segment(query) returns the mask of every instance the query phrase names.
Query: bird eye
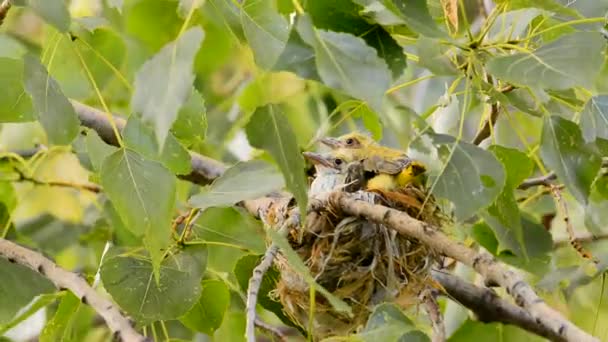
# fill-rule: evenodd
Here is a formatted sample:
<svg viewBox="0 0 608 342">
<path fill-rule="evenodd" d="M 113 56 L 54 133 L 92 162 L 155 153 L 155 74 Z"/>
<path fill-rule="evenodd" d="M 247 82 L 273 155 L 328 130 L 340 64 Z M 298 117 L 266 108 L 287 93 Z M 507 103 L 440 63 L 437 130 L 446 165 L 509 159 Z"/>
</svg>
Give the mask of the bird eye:
<svg viewBox="0 0 608 342">
<path fill-rule="evenodd" d="M 348 145 L 353 145 L 354 143 L 354 139 L 350 138 L 349 138 L 344 142 Z"/>
<path fill-rule="evenodd" d="M 343 160 L 339 158 L 336 158 L 334 162 L 336 166 L 338 166 L 342 164 L 343 162 Z"/>
</svg>

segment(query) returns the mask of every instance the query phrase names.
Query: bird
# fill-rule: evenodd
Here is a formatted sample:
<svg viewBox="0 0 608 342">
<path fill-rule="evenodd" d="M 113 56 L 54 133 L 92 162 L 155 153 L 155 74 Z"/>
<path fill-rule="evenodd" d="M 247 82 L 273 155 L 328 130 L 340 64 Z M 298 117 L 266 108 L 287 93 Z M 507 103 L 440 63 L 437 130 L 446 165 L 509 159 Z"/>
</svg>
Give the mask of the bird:
<svg viewBox="0 0 608 342">
<path fill-rule="evenodd" d="M 310 187 L 309 196 L 323 199 L 331 191 L 340 190 L 348 192 L 354 192 L 358 190 L 366 190 L 358 195 L 363 200 L 374 202 L 372 193 L 380 195 L 382 199 L 392 207 L 405 209 L 409 213 L 415 215 L 423 209 L 426 191 L 417 187 L 419 183 L 410 182 L 403 185 L 399 182 L 409 176 L 410 181 L 419 179 L 422 176 L 418 167 L 419 163 L 412 163 L 398 174 L 379 173 L 369 167 L 367 160 L 358 160 L 354 156 L 359 154 L 346 149 L 339 148 L 325 153 L 304 152 L 304 156 L 314 164 L 317 171 L 317 175 Z"/>
<path fill-rule="evenodd" d="M 320 142 L 336 151 L 350 162 L 357 160 L 362 162 L 364 171 L 374 173 L 375 177 L 370 177 L 367 183 L 367 190 L 393 190 L 404 187 L 409 184 L 420 185 L 424 185 L 426 178 L 426 169 L 425 165 L 417 161 L 411 159 L 402 151 L 384 146 L 379 144 L 369 136 L 358 132 L 354 132 L 336 138 L 330 137 L 321 138 Z"/>
<path fill-rule="evenodd" d="M 351 156 L 340 151 L 330 151 L 332 152 L 322 154 L 313 152 L 303 152 L 304 157 L 314 165 L 316 171 L 316 175 L 310 186 L 309 197 L 323 193 L 341 189 L 348 192 L 352 192 L 358 190 L 362 187 L 363 175 L 363 169 L 360 163 L 353 163 L 354 160 Z"/>
</svg>

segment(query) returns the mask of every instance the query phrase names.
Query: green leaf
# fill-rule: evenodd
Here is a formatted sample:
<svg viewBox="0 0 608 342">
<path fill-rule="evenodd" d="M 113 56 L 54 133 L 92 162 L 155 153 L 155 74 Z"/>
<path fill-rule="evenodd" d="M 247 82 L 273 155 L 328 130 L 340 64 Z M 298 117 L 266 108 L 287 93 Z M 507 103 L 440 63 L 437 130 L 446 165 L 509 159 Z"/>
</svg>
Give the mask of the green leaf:
<svg viewBox="0 0 608 342">
<path fill-rule="evenodd" d="M 545 164 L 556 173 L 559 179 L 581 204 L 586 204 L 589 196 L 591 185 L 599 170 L 601 161 L 598 155 L 592 151 L 590 147 L 586 146 L 579 128 L 575 123 L 557 116 L 547 116 L 544 120 L 541 142 L 540 153 Z"/>
<path fill-rule="evenodd" d="M 315 52 L 313 48 L 304 41 L 294 26 L 291 30 L 285 48 L 279 57 L 272 69 L 278 71 L 289 71 L 294 73 L 302 78 L 320 81 L 320 77 L 317 72 L 315 61 Z"/>
<path fill-rule="evenodd" d="M 479 210 L 484 208 L 494 201 L 503 189 L 505 182 L 505 173 L 501 164 L 491 153 L 476 146 L 462 141 L 456 142 L 452 137 L 445 135 L 433 135 L 434 143 L 442 146 L 440 152 L 442 157 L 449 157 L 442 171 L 437 177 L 433 193 L 438 196 L 449 199 L 454 204 L 456 218 L 462 221 L 467 219 Z M 464 197 L 468 200 L 463 201 Z"/>
<path fill-rule="evenodd" d="M 377 306 L 370 316 L 363 331 L 355 335 L 356 338 L 365 342 L 388 341 L 413 341 L 405 336 L 416 330 L 415 324 L 394 304 L 385 303 Z M 426 335 L 422 334 L 424 336 L 422 340 L 416 339 L 416 341 L 431 341 Z"/>
<path fill-rule="evenodd" d="M 593 96 L 586 104 L 580 116 L 580 124 L 585 142 L 590 142 L 596 140 L 596 138 L 608 139 L 608 95 Z"/>
<path fill-rule="evenodd" d="M 529 53 L 519 53 L 507 56 L 494 57 L 488 61 L 487 68 L 490 73 L 503 80 L 514 84 L 551 89 L 566 89 L 578 85 L 590 88 L 594 83 L 603 61 L 601 53 L 605 43 L 602 37 L 595 32 L 577 32 L 564 36 L 549 44 L 543 45 L 536 50 Z"/>
<path fill-rule="evenodd" d="M 499 42 L 524 38 L 527 32 L 529 26 L 532 20 L 544 12 L 537 8 L 529 8 L 527 9 L 523 9 L 506 12 L 497 16 L 496 19 L 488 32 L 487 36 L 490 41 Z"/>
<path fill-rule="evenodd" d="M 27 54 L 24 58 L 24 82 L 25 88 L 33 100 L 34 106 L 38 114 L 38 118 L 45 129 L 51 143 L 61 145 L 69 145 L 78 133 L 80 123 L 76 114 L 71 104 L 62 92 L 59 86 L 55 80 L 49 76 L 44 66 L 40 64 L 37 58 Z"/>
<path fill-rule="evenodd" d="M 183 23 L 177 12 L 178 6 L 178 1 L 152 0 L 138 1 L 130 6 L 124 6 L 123 16 L 124 20 L 124 30 L 130 35 L 145 44 L 136 47 L 142 49 L 149 53 L 155 53 L 165 45 L 175 39 L 181 28 Z M 150 17 L 155 19 L 154 25 L 150 25 Z"/>
<path fill-rule="evenodd" d="M 537 8 L 552 12 L 559 14 L 568 16 L 581 17 L 580 13 L 571 7 L 567 7 L 554 0 L 499 0 L 495 2 L 498 4 L 506 4 L 509 8 L 513 9 L 526 8 Z"/>
<path fill-rule="evenodd" d="M 154 132 L 152 127 L 145 125 L 137 115 L 133 114 L 129 118 L 126 125 L 123 130 L 124 143 L 126 147 L 138 152 L 147 159 L 158 161 L 175 174 L 187 174 L 192 171 L 190 153 L 183 147 L 171 133 L 167 135 L 164 146 L 160 149 L 154 136 Z"/>
<path fill-rule="evenodd" d="M 379 0 L 354 0 L 352 1 L 364 7 L 359 13 L 362 17 L 369 21 L 375 22 L 384 26 L 391 26 L 402 25 L 406 22 L 396 14 L 387 9 L 387 7 Z"/>
<path fill-rule="evenodd" d="M 241 18 L 243 30 L 251 48 L 253 50 L 256 63 L 263 68 L 268 69 L 272 68 L 282 53 L 287 43 L 289 35 L 289 26 L 287 20 L 277 12 L 274 1 L 256 0 L 244 0 L 241 6 Z"/>
<path fill-rule="evenodd" d="M 80 299 L 70 292 L 67 292 L 63 297 L 53 317 L 47 322 L 40 335 L 39 340 L 41 342 L 49 342 L 70 340 L 71 321 L 72 321 L 81 303 Z"/>
<path fill-rule="evenodd" d="M 62 32 L 67 32 L 70 25 L 70 14 L 67 9 L 66 2 L 62 0 L 49 1 L 41 0 L 13 0 L 13 3 L 18 6 L 28 6 L 37 14 L 47 22 L 55 27 Z"/>
<path fill-rule="evenodd" d="M 315 48 L 315 58 L 318 72 L 323 82 L 330 87 L 344 92 L 358 99 L 365 100 L 376 111 L 380 113 L 385 92 L 389 88 L 391 80 L 391 74 L 385 61 L 378 57 L 376 50 L 366 44 L 364 40 L 350 34 L 319 30 L 313 27 L 308 17 L 302 17 L 298 22 L 298 30 L 303 40 Z"/>
<path fill-rule="evenodd" d="M 245 342 L 245 329 L 246 319 L 244 311 L 241 309 L 237 311 L 228 312 L 225 316 L 224 320 L 222 325 L 216 332 L 214 336 L 214 340 L 220 341 L 241 342 Z M 216 1 L 218 0 L 211 0 Z"/>
<path fill-rule="evenodd" d="M 219 328 L 223 320 L 224 315 L 230 304 L 230 293 L 228 288 L 224 282 L 219 280 L 204 280 L 202 284 L 201 296 L 199 300 L 186 315 L 179 320 L 190 329 L 212 336 L 215 330 Z"/>
<path fill-rule="evenodd" d="M 426 0 L 381 0 L 381 3 L 394 14 L 403 20 L 410 29 L 425 36 L 433 38 L 449 38 L 449 36 L 443 31 L 439 29 L 430 14 L 428 9 Z"/>
<path fill-rule="evenodd" d="M 371 133 L 374 140 L 379 141 L 382 139 L 382 123 L 378 115 L 370 109 L 367 105 L 363 104 L 359 104 L 351 113 L 353 118 L 360 118 L 365 128 Z"/>
<path fill-rule="evenodd" d="M 383 59 L 390 69 L 392 74 L 393 80 L 399 78 L 403 73 L 406 66 L 406 58 L 402 47 L 397 42 L 382 26 L 375 24 L 371 24 L 361 17 L 359 13 L 364 8 L 354 5 L 351 0 L 335 0 L 333 1 L 307 1 L 305 4 L 307 12 L 313 22 L 314 28 L 336 32 L 349 33 L 360 38 L 364 39 L 367 44 L 375 49 L 379 57 Z"/>
<path fill-rule="evenodd" d="M 89 158 L 93 167 L 95 171 L 99 172 L 101 170 L 102 164 L 105 158 L 117 150 L 117 148 L 104 142 L 99 136 L 95 130 L 88 130 L 86 138 L 86 145 Z"/>
<path fill-rule="evenodd" d="M 304 172 L 305 168 L 304 160 L 298 147 L 295 135 L 287 119 L 282 112 L 281 108 L 276 105 L 267 105 L 257 109 L 253 114 L 246 128 L 248 139 L 251 145 L 254 147 L 268 151 L 277 163 L 283 174 L 287 187 L 292 193 L 296 199 L 303 217 L 305 215 L 307 204 L 307 180 Z"/>
<path fill-rule="evenodd" d="M 78 48 L 81 52 L 83 58 L 97 86 L 102 89 L 115 77 L 117 77 L 115 70 L 120 70 L 122 65 L 126 58 L 126 47 L 125 43 L 118 33 L 112 30 L 103 28 L 98 28 L 91 33 L 81 34 L 76 42 L 79 44 Z M 73 64 L 72 67 L 72 72 L 71 76 L 73 77 Z M 69 74 L 65 76 L 69 77 Z"/>
<path fill-rule="evenodd" d="M 446 54 L 448 49 L 440 44 L 439 40 L 425 37 L 419 37 L 416 45 L 418 50 L 419 60 L 419 64 L 432 72 L 436 75 L 449 75 L 447 76 L 457 75 L 458 71 Z"/>
<path fill-rule="evenodd" d="M 247 162 L 241 162 L 230 168 L 201 193 L 191 197 L 189 203 L 193 206 L 203 209 L 216 206 L 230 206 L 240 201 L 257 198 L 280 189 L 284 186 L 283 178 L 273 165 L 260 160 L 254 160 Z"/>
<path fill-rule="evenodd" d="M 106 193 L 128 229 L 133 233 L 139 236 L 144 236 L 144 243 L 150 253 L 155 270 L 155 275 L 158 275 L 158 269 L 165 249 L 169 243 L 170 227 L 176 195 L 176 181 L 174 176 L 159 163 L 146 159 L 134 151 L 122 148 L 113 153 L 104 160 L 101 170 L 101 183 Z"/>
<path fill-rule="evenodd" d="M 301 329 L 298 325 L 291 321 L 289 317 L 284 313 L 282 304 L 271 297 L 270 292 L 275 289 L 280 277 L 280 275 L 277 269 L 272 266 L 264 275 L 258 294 L 258 304 L 267 310 L 275 314 L 284 324 Z M 254 268 L 258 265 L 261 259 L 261 256 L 248 254 L 239 259 L 234 268 L 234 274 L 242 291 L 246 292 L 249 285 L 249 279 L 252 277 Z"/>
<path fill-rule="evenodd" d="M 512 325 L 504 325 L 500 323 L 487 323 L 478 321 L 474 321 L 469 319 L 457 330 L 453 333 L 448 342 L 489 341 L 522 341 L 537 342 L 546 341 L 544 339 Z"/>
<path fill-rule="evenodd" d="M 295 251 L 294 251 L 285 237 L 281 235 L 273 229 L 270 229 L 266 232 L 271 236 L 273 243 L 276 243 L 279 247 L 282 254 L 287 260 L 289 264 L 297 274 L 298 274 L 306 281 L 308 285 L 313 287 L 325 297 L 330 304 L 336 311 L 352 316 L 352 310 L 348 304 L 334 295 L 317 283 L 306 266 Z"/>
<path fill-rule="evenodd" d="M 176 138 L 188 146 L 190 146 L 204 141 L 206 136 L 208 126 L 206 112 L 205 101 L 199 92 L 193 88 L 187 101 L 180 110 L 176 119 L 172 126 L 171 131 Z"/>
<path fill-rule="evenodd" d="M 18 223 L 17 227 L 20 237 L 24 237 L 34 245 L 39 250 L 50 255 L 56 255 L 65 249 L 78 243 L 80 237 L 86 233 L 89 229 L 82 223 L 79 224 L 61 220 L 54 216 L 46 213 L 35 217 L 27 221 Z"/>
<path fill-rule="evenodd" d="M 4 89 L 0 94 L 0 122 L 22 122 L 34 120 L 33 109 L 31 100 L 24 90 L 23 83 L 23 70 L 24 72 L 23 61 L 15 59 L 0 57 L 0 89 Z"/>
<path fill-rule="evenodd" d="M 192 69 L 194 58 L 201 44 L 204 34 L 201 28 L 197 26 L 190 29 L 185 32 L 173 42 L 165 46 L 141 67 L 135 76 L 134 91 L 131 102 L 133 110 L 142 114 L 144 122 L 152 122 L 154 130 L 159 147 L 163 147 L 169 130 L 176 118 L 179 110 L 189 97 L 194 79 Z"/>
<path fill-rule="evenodd" d="M 16 39 L 10 36 L 5 33 L 0 33 L 0 57 L 5 58 L 9 58 L 19 60 L 21 60 L 23 56 L 27 53 L 27 48 L 21 43 Z M 23 70 L 22 66 L 20 69 Z"/>
<path fill-rule="evenodd" d="M 34 271 L 24 266 L 10 262 L 4 258 L 0 258 L 0 279 L 3 279 L 0 283 L 0 298 L 2 298 L 2 305 L 0 305 L 0 324 L 9 323 L 14 318 L 18 311 L 24 307 L 34 299 L 38 295 L 53 292 L 55 289 L 52 283 L 46 278 Z"/>
<path fill-rule="evenodd" d="M 266 238 L 264 230 L 260 221 L 253 218 L 249 213 L 234 207 L 229 207 L 225 208 L 210 208 L 202 213 L 194 225 L 192 232 L 192 243 L 196 243 L 200 241 L 208 246 L 209 254 L 209 267 L 217 271 L 226 272 L 232 272 L 237 261 L 244 255 L 248 253 L 263 253 L 266 248 L 265 242 Z"/>
<path fill-rule="evenodd" d="M 170 320 L 179 318 L 188 312 L 200 298 L 202 276 L 206 268 L 207 250 L 201 246 L 187 246 L 163 260 L 160 266 L 160 276 L 158 284 L 153 279 L 153 266 L 151 261 L 148 257 L 131 252 L 121 254 L 118 248 L 110 249 L 106 255 L 101 268 L 101 278 L 105 288 L 120 307 L 137 320 L 143 323 L 148 323 L 160 320 Z"/>
<path fill-rule="evenodd" d="M 514 195 L 515 189 L 521 182 L 532 174 L 533 170 L 533 164 L 526 154 L 517 150 L 495 145 L 489 147 L 489 149 L 502 164 L 506 173 L 506 183 L 504 189 L 492 205 L 491 204 L 482 215 L 487 223 L 491 226 L 499 242 L 499 245 L 496 254 L 500 254 L 504 250 L 509 250 L 515 254 L 523 257 L 527 259 L 524 236 L 522 229 L 520 211 Z"/>
<path fill-rule="evenodd" d="M 11 317 L 11 320 L 6 324 L 0 324 L 0 336 L 11 329 L 18 325 L 36 313 L 41 309 L 53 303 L 59 298 L 64 295 L 64 292 L 54 292 L 56 293 L 43 294 L 36 297 L 34 299 L 27 309 L 20 313 L 19 315 Z"/>
<path fill-rule="evenodd" d="M 551 233 L 541 224 L 537 222 L 528 214 L 522 212 L 521 217 L 521 225 L 523 233 L 523 240 L 525 249 L 522 254 L 528 257 L 526 258 L 508 253 L 503 253 L 498 256 L 499 260 L 510 264 L 536 275 L 541 275 L 551 270 L 551 255 L 554 250 L 553 243 L 553 239 Z"/>
</svg>

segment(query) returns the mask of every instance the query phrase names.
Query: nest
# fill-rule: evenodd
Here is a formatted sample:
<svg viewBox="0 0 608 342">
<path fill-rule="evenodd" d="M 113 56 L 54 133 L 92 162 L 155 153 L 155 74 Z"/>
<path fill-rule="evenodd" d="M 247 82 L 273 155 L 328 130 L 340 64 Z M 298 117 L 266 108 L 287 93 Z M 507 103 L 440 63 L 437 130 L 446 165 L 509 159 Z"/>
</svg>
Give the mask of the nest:
<svg viewBox="0 0 608 342">
<path fill-rule="evenodd" d="M 283 305 L 283 311 L 305 329 L 310 326 L 309 317 L 314 317 L 313 332 L 315 339 L 353 333 L 363 326 L 375 305 L 388 301 L 406 308 L 419 303 L 420 293 L 434 284 L 430 276 L 430 268 L 438 258 L 429 248 L 416 240 L 405 237 L 384 226 L 341 214 L 338 208 L 328 208 L 323 212 L 309 214 L 304 230 L 293 230 L 289 236 L 290 244 L 307 266 L 317 283 L 350 305 L 354 315 L 349 317 L 334 310 L 325 298 L 317 293 L 315 298 L 314 313 L 310 314 L 310 299 L 309 286 L 299 274 L 293 270 L 285 258 L 279 254 L 274 262 L 282 275 L 273 294 Z M 425 201 L 427 191 L 413 186 L 409 186 L 397 192 L 385 193 L 371 193 L 360 191 L 356 194 L 368 201 L 383 204 L 406 212 L 412 216 L 439 227 L 445 219 L 432 197 Z"/>
</svg>

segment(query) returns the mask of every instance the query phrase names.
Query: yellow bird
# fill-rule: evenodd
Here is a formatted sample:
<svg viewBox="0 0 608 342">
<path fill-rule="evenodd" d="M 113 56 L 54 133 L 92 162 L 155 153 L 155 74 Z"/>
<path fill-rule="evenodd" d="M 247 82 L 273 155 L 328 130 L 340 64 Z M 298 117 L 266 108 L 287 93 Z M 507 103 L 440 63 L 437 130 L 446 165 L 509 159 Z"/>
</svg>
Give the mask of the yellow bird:
<svg viewBox="0 0 608 342">
<path fill-rule="evenodd" d="M 423 184 L 426 180 L 425 176 L 426 168 L 422 163 L 416 161 L 412 161 L 404 152 L 384 146 L 380 145 L 370 137 L 360 133 L 354 132 L 342 136 L 337 138 L 327 137 L 320 140 L 323 144 L 328 146 L 351 161 L 362 160 L 364 171 L 376 173 L 376 176 L 369 179 L 367 185 L 367 190 L 394 190 L 405 186 L 411 183 L 418 185 Z"/>
</svg>

